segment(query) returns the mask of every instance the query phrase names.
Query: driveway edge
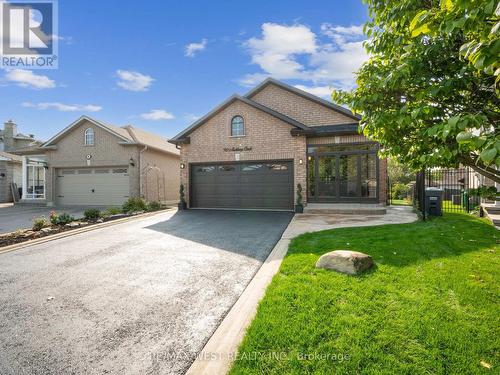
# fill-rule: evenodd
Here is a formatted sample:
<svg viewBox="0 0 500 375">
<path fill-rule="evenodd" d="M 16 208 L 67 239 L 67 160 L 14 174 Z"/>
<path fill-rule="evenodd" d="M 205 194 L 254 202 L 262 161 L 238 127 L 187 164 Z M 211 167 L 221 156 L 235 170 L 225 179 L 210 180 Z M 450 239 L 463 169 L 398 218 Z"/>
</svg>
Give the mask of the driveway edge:
<svg viewBox="0 0 500 375">
<path fill-rule="evenodd" d="M 258 305 L 262 299 L 268 286 L 279 269 L 288 249 L 291 239 L 285 235 L 287 231 L 286 228 L 282 236 L 257 272 L 216 330 L 212 335 L 186 373 L 186 375 L 218 375 L 225 374 L 229 371 L 233 361 L 236 356 L 238 348 L 246 333 L 246 331 L 256 314 Z M 295 220 L 295 215 L 288 225 L 287 228 L 291 226 Z"/>
<path fill-rule="evenodd" d="M 129 221 L 136 219 L 146 218 L 158 214 L 163 213 L 174 210 L 178 210 L 175 208 L 171 208 L 169 209 L 161 210 L 123 218 L 102 223 L 91 225 L 81 228 L 55 234 L 36 239 L 31 240 L 24 242 L 7 246 L 0 249 L 0 255 L 6 253 L 18 250 L 24 248 L 67 237 L 78 234 L 94 230 L 99 229 Z"/>
</svg>

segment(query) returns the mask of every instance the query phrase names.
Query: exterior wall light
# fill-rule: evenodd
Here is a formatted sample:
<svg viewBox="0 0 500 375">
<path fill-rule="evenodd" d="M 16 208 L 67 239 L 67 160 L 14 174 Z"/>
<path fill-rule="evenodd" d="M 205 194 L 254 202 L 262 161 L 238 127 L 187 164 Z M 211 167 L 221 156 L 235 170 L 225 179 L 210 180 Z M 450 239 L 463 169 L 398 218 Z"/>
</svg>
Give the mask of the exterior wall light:
<svg viewBox="0 0 500 375">
<path fill-rule="evenodd" d="M 186 167 L 184 163 L 181 163 L 180 165 L 180 169 L 185 169 L 185 167 Z"/>
<path fill-rule="evenodd" d="M 133 167 L 135 166 L 135 163 L 133 158 L 131 157 L 129 161 L 129 165 Z"/>
<path fill-rule="evenodd" d="M 299 164 L 302 165 L 303 163 L 303 159 L 299 159 Z"/>
</svg>

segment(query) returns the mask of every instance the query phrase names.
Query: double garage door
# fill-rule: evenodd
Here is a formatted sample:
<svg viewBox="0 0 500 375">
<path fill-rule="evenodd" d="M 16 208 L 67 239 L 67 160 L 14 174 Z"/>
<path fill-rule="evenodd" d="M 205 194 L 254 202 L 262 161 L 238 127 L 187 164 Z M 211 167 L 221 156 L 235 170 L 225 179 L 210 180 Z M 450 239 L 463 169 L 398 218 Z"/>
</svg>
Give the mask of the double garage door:
<svg viewBox="0 0 500 375">
<path fill-rule="evenodd" d="M 191 206 L 197 208 L 217 208 L 293 210 L 293 161 L 267 161 L 263 162 L 230 163 L 191 165 Z"/>
<path fill-rule="evenodd" d="M 118 206 L 128 199 L 129 195 L 129 176 L 127 167 L 116 167 L 114 168 L 90 168 L 68 169 L 61 169 L 57 170 L 56 185 L 56 196 L 58 205 L 84 205 L 107 206 Z"/>
</svg>

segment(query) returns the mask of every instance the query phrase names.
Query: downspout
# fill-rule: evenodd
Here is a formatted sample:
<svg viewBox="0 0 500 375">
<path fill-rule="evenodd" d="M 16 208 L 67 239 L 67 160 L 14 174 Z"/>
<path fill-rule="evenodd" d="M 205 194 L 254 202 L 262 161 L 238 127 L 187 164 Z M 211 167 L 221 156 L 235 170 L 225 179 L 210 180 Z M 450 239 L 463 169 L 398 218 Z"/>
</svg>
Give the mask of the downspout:
<svg viewBox="0 0 500 375">
<path fill-rule="evenodd" d="M 142 172 L 143 156 L 144 152 L 148 150 L 148 146 L 146 144 L 143 149 L 139 152 L 139 163 L 138 167 L 139 171 L 140 191 L 140 197 L 141 197 L 145 198 L 144 193 L 143 183 L 142 178 Z"/>
</svg>

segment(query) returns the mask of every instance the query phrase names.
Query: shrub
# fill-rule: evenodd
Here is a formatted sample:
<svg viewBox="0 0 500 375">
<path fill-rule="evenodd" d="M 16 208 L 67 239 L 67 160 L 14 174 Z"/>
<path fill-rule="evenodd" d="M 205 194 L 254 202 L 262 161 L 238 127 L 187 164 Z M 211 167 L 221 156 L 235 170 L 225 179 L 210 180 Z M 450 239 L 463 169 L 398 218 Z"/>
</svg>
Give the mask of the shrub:
<svg viewBox="0 0 500 375">
<path fill-rule="evenodd" d="M 58 224 L 59 216 L 56 212 L 57 211 L 52 210 L 49 215 L 49 218 L 52 225 L 56 225 Z"/>
<path fill-rule="evenodd" d="M 97 220 L 100 216 L 101 213 L 99 209 L 86 209 L 84 212 L 84 216 L 86 220 Z"/>
<path fill-rule="evenodd" d="M 49 223 L 46 217 L 42 216 L 37 218 L 36 218 L 33 220 L 33 224 L 32 229 L 35 231 L 40 231 L 41 229 L 46 227 L 49 226 Z"/>
<path fill-rule="evenodd" d="M 123 207 L 123 212 L 127 213 L 139 211 L 146 211 L 148 207 L 146 202 L 144 199 L 137 197 L 132 197 L 134 198 L 130 198 L 123 204 L 122 209 Z"/>
<path fill-rule="evenodd" d="M 64 213 L 60 215 L 59 216 L 57 224 L 62 225 L 64 225 L 71 222 L 75 220 L 74 217 L 73 217 L 67 213 Z"/>
<path fill-rule="evenodd" d="M 408 186 L 404 184 L 400 183 L 397 183 L 392 186 L 391 191 L 391 198 L 394 199 L 404 199 L 407 197 L 409 190 Z"/>
<path fill-rule="evenodd" d="M 101 217 L 104 218 L 114 215 L 120 214 L 123 213 L 123 209 L 119 207 L 110 207 L 105 211 L 101 213 Z"/>
<path fill-rule="evenodd" d="M 148 203 L 148 211 L 157 211 L 161 209 L 162 209 L 162 204 L 159 202 L 153 201 Z"/>
</svg>

